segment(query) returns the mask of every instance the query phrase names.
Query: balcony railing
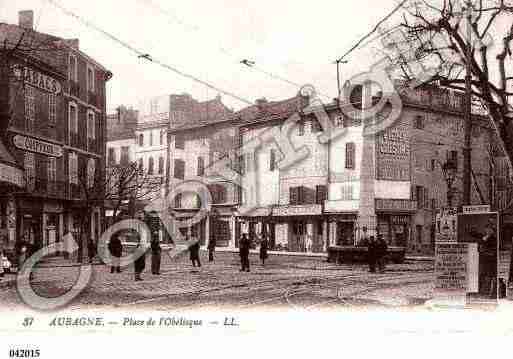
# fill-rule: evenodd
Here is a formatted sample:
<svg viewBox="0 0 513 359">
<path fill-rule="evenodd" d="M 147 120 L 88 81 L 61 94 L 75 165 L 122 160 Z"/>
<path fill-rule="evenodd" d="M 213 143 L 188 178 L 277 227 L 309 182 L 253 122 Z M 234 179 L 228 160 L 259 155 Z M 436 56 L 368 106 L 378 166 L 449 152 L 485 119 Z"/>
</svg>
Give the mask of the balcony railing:
<svg viewBox="0 0 513 359">
<path fill-rule="evenodd" d="M 50 198 L 54 198 L 63 199 L 68 197 L 67 185 L 66 181 L 49 180 L 45 178 L 38 178 L 34 176 L 26 176 L 26 186 L 27 192 L 35 196 Z"/>
</svg>

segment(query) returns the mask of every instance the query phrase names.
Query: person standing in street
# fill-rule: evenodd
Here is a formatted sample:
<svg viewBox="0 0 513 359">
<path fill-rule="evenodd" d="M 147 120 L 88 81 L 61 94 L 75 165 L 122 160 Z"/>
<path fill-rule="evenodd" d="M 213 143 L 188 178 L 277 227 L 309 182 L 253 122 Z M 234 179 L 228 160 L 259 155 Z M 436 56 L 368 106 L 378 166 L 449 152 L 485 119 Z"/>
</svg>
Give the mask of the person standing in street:
<svg viewBox="0 0 513 359">
<path fill-rule="evenodd" d="M 367 255 L 369 267 L 369 272 L 371 273 L 375 273 L 376 271 L 377 248 L 377 244 L 374 236 L 370 236 L 367 242 L 367 246 L 368 250 Z"/>
<path fill-rule="evenodd" d="M 495 227 L 492 223 L 488 223 L 485 228 L 485 233 L 480 240 L 478 245 L 479 255 L 479 293 L 490 297 L 491 298 L 496 298 L 497 268 L 498 258 L 497 243 L 497 238 L 495 232 Z"/>
<path fill-rule="evenodd" d="M 213 262 L 214 260 L 214 256 L 216 244 L 216 238 L 214 234 L 210 239 L 208 245 L 208 250 L 209 262 Z"/>
<path fill-rule="evenodd" d="M 386 262 L 388 246 L 382 234 L 378 234 L 377 238 L 378 238 L 376 246 L 377 258 L 378 269 L 380 273 L 384 273 L 386 268 Z"/>
<path fill-rule="evenodd" d="M 159 241 L 158 234 L 158 232 L 156 237 L 154 234 L 151 244 L 152 262 L 151 267 L 153 276 L 154 275 L 160 275 L 161 258 L 161 254 L 162 250 Z"/>
<path fill-rule="evenodd" d="M 146 256 L 147 248 L 145 248 L 145 246 L 142 242 L 138 234 L 135 236 L 139 237 L 138 244 L 136 248 L 136 252 L 142 248 L 142 254 L 134 261 L 134 265 L 135 281 L 142 281 L 141 274 L 144 271 L 146 262 Z"/>
<path fill-rule="evenodd" d="M 262 262 L 262 266 L 265 266 L 265 260 L 267 259 L 268 255 L 268 240 L 266 235 L 264 233 L 261 237 L 260 246 L 260 258 Z"/>
<path fill-rule="evenodd" d="M 192 263 L 193 267 L 196 267 L 196 263 L 198 267 L 201 267 L 200 257 L 199 254 L 200 246 L 199 242 L 195 237 L 191 237 L 191 240 L 195 242 L 195 243 L 189 246 L 190 255 L 190 259 Z"/>
<path fill-rule="evenodd" d="M 244 233 L 239 243 L 239 253 L 241 260 L 241 270 L 239 271 L 243 271 L 250 272 L 249 253 L 250 249 L 250 241 L 247 233 Z"/>
<path fill-rule="evenodd" d="M 111 239 L 109 243 L 109 249 L 112 259 L 111 269 L 111 273 L 115 272 L 119 273 L 121 272 L 120 265 L 120 258 L 122 255 L 123 246 L 119 237 L 119 233 L 115 233 L 111 238 Z"/>
</svg>

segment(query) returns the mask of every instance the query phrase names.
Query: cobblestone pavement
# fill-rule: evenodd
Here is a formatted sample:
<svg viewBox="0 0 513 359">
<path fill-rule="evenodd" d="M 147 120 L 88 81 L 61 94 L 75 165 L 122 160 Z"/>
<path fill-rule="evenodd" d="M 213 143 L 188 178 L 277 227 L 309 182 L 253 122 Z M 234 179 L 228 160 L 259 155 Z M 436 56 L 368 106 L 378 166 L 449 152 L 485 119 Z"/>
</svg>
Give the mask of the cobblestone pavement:
<svg viewBox="0 0 513 359">
<path fill-rule="evenodd" d="M 124 268 L 121 274 L 111 274 L 109 268 L 103 265 L 94 265 L 93 279 L 90 284 L 69 306 L 74 309 L 127 308 L 166 310 L 171 309 L 235 308 L 240 309 L 262 308 L 298 308 L 311 310 L 347 306 L 408 306 L 422 303 L 432 297 L 433 279 L 433 264 L 429 262 L 415 262 L 400 264 L 390 264 L 385 274 L 370 274 L 364 264 L 346 265 L 336 265 L 328 263 L 322 258 L 271 256 L 264 267 L 259 263 L 257 256 L 251 256 L 251 273 L 239 272 L 239 255 L 232 253 L 217 253 L 215 262 L 210 264 L 202 251 L 202 268 L 192 268 L 187 255 L 172 260 L 164 254 L 161 275 L 156 277 L 149 272 L 151 260 L 148 256 L 142 282 L 134 282 L 132 267 Z M 55 296 L 68 290 L 77 278 L 80 268 L 62 259 L 52 259 L 41 265 L 34 274 L 33 287 L 40 295 Z M 5 308 L 14 308 L 22 306 L 13 284 L 0 289 L 0 305 Z"/>
</svg>

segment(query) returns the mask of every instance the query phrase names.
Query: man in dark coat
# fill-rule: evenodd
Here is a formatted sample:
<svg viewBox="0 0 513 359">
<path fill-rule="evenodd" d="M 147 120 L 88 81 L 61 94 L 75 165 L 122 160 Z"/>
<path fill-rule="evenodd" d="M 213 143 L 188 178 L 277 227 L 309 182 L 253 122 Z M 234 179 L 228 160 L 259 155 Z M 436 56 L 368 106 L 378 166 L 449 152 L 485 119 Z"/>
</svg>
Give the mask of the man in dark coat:
<svg viewBox="0 0 513 359">
<path fill-rule="evenodd" d="M 121 241 L 119 237 L 119 233 L 115 233 L 111 238 L 111 239 L 109 243 L 109 250 L 112 256 L 111 273 L 115 272 L 119 273 L 121 272 L 119 262 L 122 255 L 122 251 L 123 249 Z"/>
<path fill-rule="evenodd" d="M 369 272 L 374 273 L 376 272 L 377 249 L 377 244 L 374 236 L 370 236 L 367 242 L 367 246 L 368 250 L 367 255 L 369 267 Z"/>
<path fill-rule="evenodd" d="M 196 242 L 195 243 L 189 246 L 190 255 L 190 259 L 192 262 L 193 267 L 196 267 L 196 262 L 199 268 L 200 267 L 201 267 L 200 257 L 199 255 L 200 245 L 198 240 L 193 237 L 192 240 Z"/>
<path fill-rule="evenodd" d="M 260 243 L 260 257 L 263 267 L 265 264 L 265 260 L 267 259 L 268 255 L 268 240 L 265 234 L 263 235 L 262 235 Z"/>
<path fill-rule="evenodd" d="M 208 248 L 209 262 L 213 262 L 214 260 L 214 256 L 216 244 L 216 239 L 214 234 L 210 239 L 208 244 Z"/>
<path fill-rule="evenodd" d="M 380 273 L 384 273 L 385 272 L 386 264 L 386 258 L 387 254 L 388 246 L 382 234 L 378 234 L 377 238 L 378 238 L 376 245 L 377 259 L 378 268 Z"/>
<path fill-rule="evenodd" d="M 250 241 L 248 236 L 249 235 L 245 233 L 241 235 L 243 236 L 239 242 L 239 253 L 241 260 L 241 270 L 239 271 L 245 271 L 250 272 L 249 254 L 250 246 Z"/>
<path fill-rule="evenodd" d="M 160 275 L 161 257 L 161 252 L 162 250 L 159 241 L 158 234 L 157 232 L 157 236 L 154 236 L 151 243 L 152 262 L 151 267 L 153 276 L 154 275 Z"/>
<path fill-rule="evenodd" d="M 495 298 L 496 294 L 494 291 L 497 279 L 497 238 L 495 234 L 495 230 L 493 224 L 488 224 L 485 230 L 485 234 L 479 242 L 479 293 Z"/>
<path fill-rule="evenodd" d="M 134 265 L 135 281 L 142 281 L 141 274 L 144 270 L 145 269 L 146 257 L 147 248 L 145 248 L 143 243 L 139 240 L 136 251 L 137 250 L 141 249 L 139 248 L 144 248 L 143 252 L 140 257 L 139 257 L 134 261 Z"/>
</svg>

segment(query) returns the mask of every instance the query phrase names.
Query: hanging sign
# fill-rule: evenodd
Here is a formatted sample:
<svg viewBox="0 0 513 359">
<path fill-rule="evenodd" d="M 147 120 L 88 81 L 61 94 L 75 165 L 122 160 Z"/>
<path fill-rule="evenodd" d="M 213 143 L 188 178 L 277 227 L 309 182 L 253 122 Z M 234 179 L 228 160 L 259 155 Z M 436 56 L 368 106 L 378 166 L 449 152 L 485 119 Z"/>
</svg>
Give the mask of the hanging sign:
<svg viewBox="0 0 513 359">
<path fill-rule="evenodd" d="M 20 135 L 17 135 L 13 137 L 13 142 L 16 147 L 28 151 L 40 153 L 48 156 L 57 157 L 62 157 L 63 151 L 61 146 L 46 142 L 33 138 Z"/>
</svg>

